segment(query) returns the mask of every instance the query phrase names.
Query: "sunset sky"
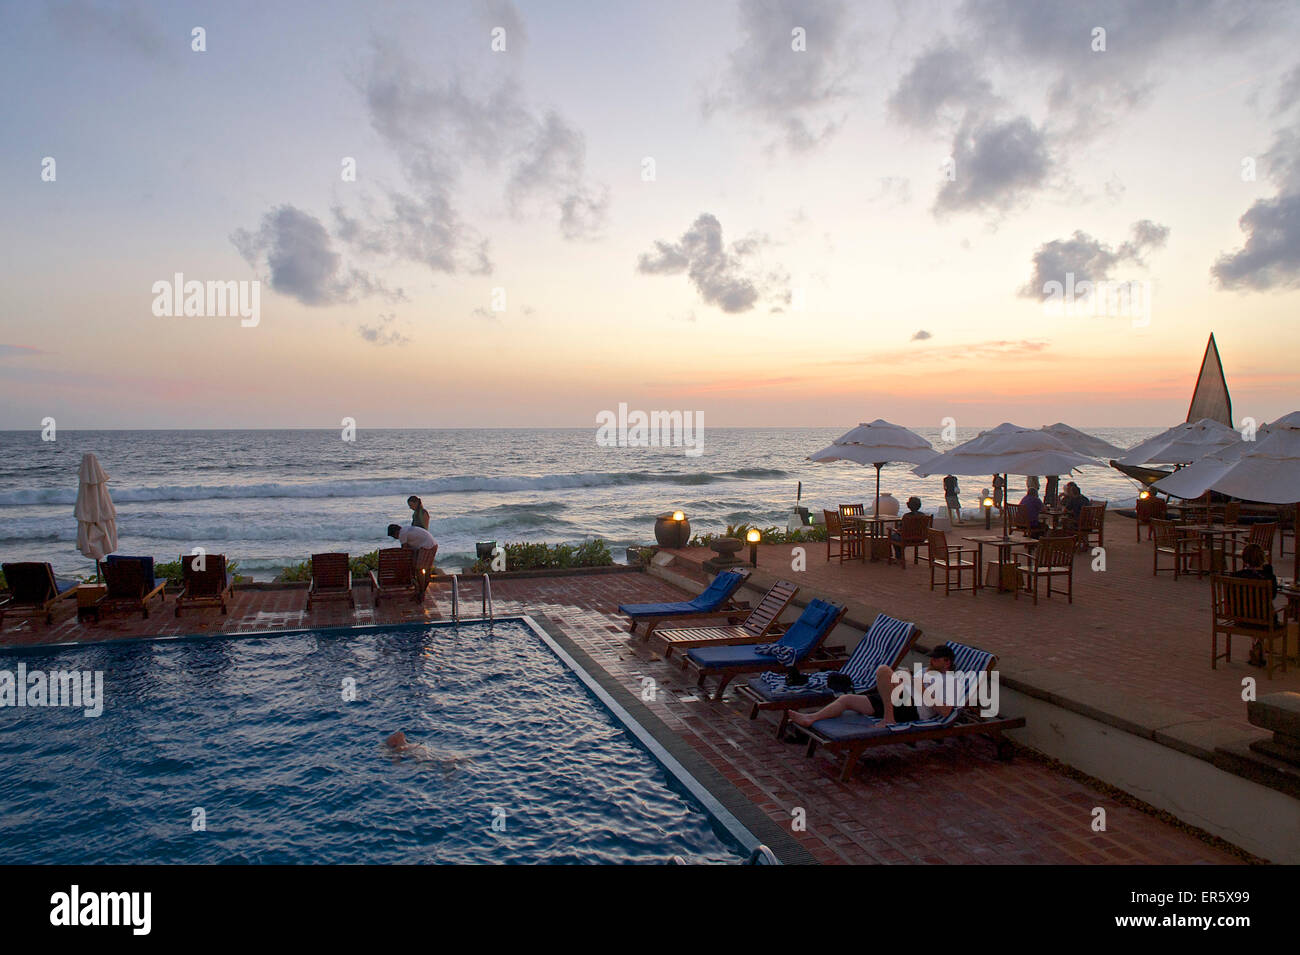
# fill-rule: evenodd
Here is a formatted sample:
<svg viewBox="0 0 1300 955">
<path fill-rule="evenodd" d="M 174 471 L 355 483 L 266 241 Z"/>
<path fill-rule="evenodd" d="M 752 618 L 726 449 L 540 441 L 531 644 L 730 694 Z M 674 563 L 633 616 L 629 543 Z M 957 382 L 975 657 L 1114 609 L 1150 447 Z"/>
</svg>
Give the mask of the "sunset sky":
<svg viewBox="0 0 1300 955">
<path fill-rule="evenodd" d="M 0 250 L 0 429 L 35 429 L 50 415 L 64 428 L 335 427 L 348 415 L 362 427 L 594 426 L 596 414 L 626 401 L 632 408 L 703 411 L 708 426 L 847 426 L 880 417 L 915 426 L 998 424 L 1167 425 L 1183 420 L 1208 333 L 1216 332 L 1237 414 L 1267 420 L 1296 409 L 1300 330 L 1300 7 L 1288 2 L 810 2 L 228 3 L 65 2 L 0 5 L 0 172 L 5 182 Z M 153 285 L 179 272 L 192 281 L 261 281 L 260 319 L 155 316 Z M 1078 278 L 1150 283 L 1150 324 L 1115 315 L 1060 317 L 1045 313 L 1043 282 Z"/>
</svg>

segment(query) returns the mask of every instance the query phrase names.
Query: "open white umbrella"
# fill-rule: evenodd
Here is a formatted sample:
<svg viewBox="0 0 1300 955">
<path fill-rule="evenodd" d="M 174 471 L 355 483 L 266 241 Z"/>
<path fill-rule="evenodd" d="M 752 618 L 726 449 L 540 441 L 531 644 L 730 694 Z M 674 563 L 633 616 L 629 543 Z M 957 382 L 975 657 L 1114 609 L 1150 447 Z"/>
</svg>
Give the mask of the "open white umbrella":
<svg viewBox="0 0 1300 955">
<path fill-rule="evenodd" d="M 1063 423 L 1058 423 L 1042 427 L 1040 430 L 1062 441 L 1070 450 L 1093 457 L 1110 459 L 1125 454 L 1125 450 L 1104 440 Z"/>
<path fill-rule="evenodd" d="M 938 474 L 969 475 L 1001 474 L 1008 475 L 1068 474 L 1078 467 L 1098 463 L 1095 459 L 1071 450 L 1063 441 L 1044 431 L 1026 428 L 1009 423 L 1004 423 L 916 467 L 913 473 L 923 476 Z M 1008 533 L 1007 509 L 1003 508 L 1004 536 Z"/>
<path fill-rule="evenodd" d="M 78 493 L 74 512 L 78 522 L 77 549 L 86 557 L 99 561 L 117 549 L 118 543 L 116 524 L 116 512 L 107 487 L 108 476 L 93 453 L 85 453 L 80 464 Z"/>
<path fill-rule="evenodd" d="M 1121 464 L 1136 466 L 1163 464 L 1184 465 L 1241 441 L 1241 436 L 1236 430 L 1215 420 L 1209 418 L 1177 425 L 1135 446 L 1117 460 Z"/>
<path fill-rule="evenodd" d="M 1243 447 L 1221 451 L 1156 482 L 1155 487 L 1180 497 L 1196 497 L 1209 489 L 1244 500 L 1283 505 L 1295 504 L 1300 518 L 1300 411 L 1291 413 L 1261 429 L 1255 442 L 1237 441 Z M 1297 548 L 1294 576 L 1300 580 L 1300 548 Z"/>
<path fill-rule="evenodd" d="M 932 459 L 937 453 L 926 439 L 906 428 L 877 418 L 874 422 L 860 424 L 836 440 L 828 447 L 809 456 L 808 460 L 819 462 L 847 461 L 863 465 L 870 464 L 876 468 L 876 493 L 874 514 L 879 515 L 880 473 L 884 465 L 891 462 L 920 463 Z"/>
</svg>

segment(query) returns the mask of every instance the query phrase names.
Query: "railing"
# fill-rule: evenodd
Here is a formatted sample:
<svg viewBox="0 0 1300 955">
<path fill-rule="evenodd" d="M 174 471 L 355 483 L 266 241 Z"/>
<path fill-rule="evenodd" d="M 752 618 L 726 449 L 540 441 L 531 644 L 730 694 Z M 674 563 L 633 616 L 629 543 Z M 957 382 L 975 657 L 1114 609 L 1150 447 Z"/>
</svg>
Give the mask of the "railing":
<svg viewBox="0 0 1300 955">
<path fill-rule="evenodd" d="M 452 577 L 451 599 L 452 607 L 451 616 L 453 622 L 459 622 L 459 602 L 458 585 L 459 575 L 455 573 Z"/>
<path fill-rule="evenodd" d="M 753 851 L 744 865 L 779 865 L 780 862 L 770 848 L 763 844 L 759 844 Z"/>
<path fill-rule="evenodd" d="M 489 575 L 485 573 L 483 577 L 482 602 L 482 616 L 491 622 L 494 616 L 490 580 Z"/>
<path fill-rule="evenodd" d="M 490 622 L 494 620 L 494 607 L 489 574 L 482 574 L 481 617 Z M 453 574 L 451 581 L 451 618 L 453 622 L 459 622 L 461 618 L 459 590 L 459 574 Z"/>
</svg>

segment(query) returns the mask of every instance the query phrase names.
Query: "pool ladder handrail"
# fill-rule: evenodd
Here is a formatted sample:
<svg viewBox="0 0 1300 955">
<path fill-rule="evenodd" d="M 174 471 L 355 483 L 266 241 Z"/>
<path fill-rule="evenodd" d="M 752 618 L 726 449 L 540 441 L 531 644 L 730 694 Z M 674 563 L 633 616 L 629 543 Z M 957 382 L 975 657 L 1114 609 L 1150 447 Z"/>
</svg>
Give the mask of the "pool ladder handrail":
<svg viewBox="0 0 1300 955">
<path fill-rule="evenodd" d="M 458 584 L 459 574 L 452 574 L 451 602 L 451 618 L 454 623 L 459 621 L 459 603 Z"/>
<path fill-rule="evenodd" d="M 490 622 L 494 622 L 494 606 L 489 575 L 485 573 L 482 577 L 481 613 L 483 618 Z M 460 621 L 460 606 L 458 582 L 460 574 L 452 574 L 451 601 L 451 618 L 454 624 Z"/>
<path fill-rule="evenodd" d="M 744 864 L 749 865 L 780 865 L 781 863 L 772 850 L 764 844 L 759 844 L 752 852 L 747 860 Z"/>
<path fill-rule="evenodd" d="M 482 615 L 491 623 L 494 619 L 494 613 L 489 574 L 484 573 L 483 578 L 482 601 Z"/>
</svg>

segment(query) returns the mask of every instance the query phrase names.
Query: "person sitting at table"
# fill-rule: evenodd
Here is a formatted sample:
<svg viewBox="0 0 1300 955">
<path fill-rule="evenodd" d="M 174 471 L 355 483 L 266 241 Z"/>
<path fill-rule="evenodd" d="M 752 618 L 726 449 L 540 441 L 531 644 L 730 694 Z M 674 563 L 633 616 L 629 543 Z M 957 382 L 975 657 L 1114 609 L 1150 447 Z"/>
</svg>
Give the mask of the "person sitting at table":
<svg viewBox="0 0 1300 955">
<path fill-rule="evenodd" d="M 958 525 L 962 524 L 959 496 L 959 487 L 957 477 L 950 474 L 944 478 L 943 482 L 945 495 L 945 502 L 951 524 Z"/>
<path fill-rule="evenodd" d="M 1248 544 L 1239 555 L 1244 567 L 1230 575 L 1235 578 L 1259 580 L 1267 580 L 1271 582 L 1271 597 L 1276 598 L 1278 588 L 1277 579 L 1273 568 L 1261 546 L 1257 544 Z M 1257 640 L 1252 643 L 1249 659 L 1250 665 L 1261 667 L 1266 665 L 1261 641 Z M 1275 618 L 1275 626 L 1280 624 Z"/>
<path fill-rule="evenodd" d="M 913 532 L 916 526 L 924 516 L 920 514 L 922 502 L 918 496 L 911 496 L 906 502 L 907 512 L 903 517 L 898 528 L 891 531 L 890 535 L 896 557 L 900 560 L 904 560 L 903 531 Z"/>
<path fill-rule="evenodd" d="M 1065 486 L 1062 498 L 1062 506 L 1065 512 L 1065 526 L 1070 529 L 1077 529 L 1082 508 L 1091 503 L 1087 497 L 1082 494 L 1076 482 L 1070 481 Z"/>
<path fill-rule="evenodd" d="M 1041 536 L 1043 531 L 1039 520 L 1042 508 L 1042 502 L 1038 495 L 1038 489 L 1036 485 L 1029 485 L 1027 492 L 1019 502 L 1020 514 L 1027 526 L 1026 533 L 1031 537 L 1037 538 Z"/>
</svg>

